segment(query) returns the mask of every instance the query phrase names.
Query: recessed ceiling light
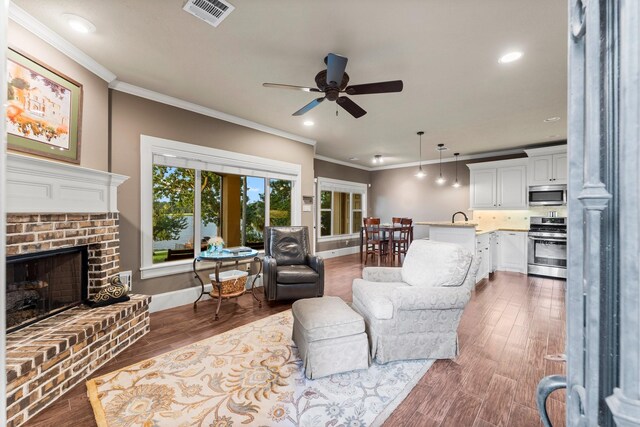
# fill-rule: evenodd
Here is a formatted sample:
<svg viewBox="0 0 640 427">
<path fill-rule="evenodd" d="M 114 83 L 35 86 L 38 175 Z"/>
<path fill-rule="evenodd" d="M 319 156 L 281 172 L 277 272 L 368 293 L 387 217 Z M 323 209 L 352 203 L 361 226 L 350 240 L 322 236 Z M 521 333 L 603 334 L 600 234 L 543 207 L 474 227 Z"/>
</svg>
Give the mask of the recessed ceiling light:
<svg viewBox="0 0 640 427">
<path fill-rule="evenodd" d="M 372 162 L 375 164 L 380 163 L 380 164 L 384 163 L 383 156 L 379 154 L 375 155 L 374 156 Z"/>
<path fill-rule="evenodd" d="M 523 53 L 519 51 L 514 51 L 505 54 L 499 58 L 498 62 L 502 64 L 510 63 L 519 60 L 523 55 Z"/>
<path fill-rule="evenodd" d="M 355 161 L 360 160 L 356 157 L 351 157 L 347 160 L 351 161 Z"/>
<path fill-rule="evenodd" d="M 314 124 L 314 122 L 309 120 L 305 121 L 302 123 L 306 126 L 313 126 Z"/>
<path fill-rule="evenodd" d="M 561 118 L 557 116 L 553 116 L 555 117 L 551 117 L 544 119 L 544 122 L 548 123 L 552 122 L 556 122 L 560 120 Z"/>
<path fill-rule="evenodd" d="M 67 22 L 71 28 L 78 32 L 86 34 L 91 33 L 96 31 L 96 27 L 90 22 L 84 18 L 73 14 L 62 14 L 63 17 Z"/>
</svg>

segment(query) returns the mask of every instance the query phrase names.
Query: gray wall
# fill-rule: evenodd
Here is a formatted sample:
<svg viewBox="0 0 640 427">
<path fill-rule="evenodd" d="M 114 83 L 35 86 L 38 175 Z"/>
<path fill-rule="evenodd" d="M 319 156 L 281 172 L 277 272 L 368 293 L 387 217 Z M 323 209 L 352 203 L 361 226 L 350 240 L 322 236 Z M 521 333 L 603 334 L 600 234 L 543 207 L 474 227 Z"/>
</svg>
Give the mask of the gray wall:
<svg viewBox="0 0 640 427">
<path fill-rule="evenodd" d="M 302 169 L 302 195 L 313 194 L 314 147 L 301 143 L 148 100 L 113 90 L 111 96 L 111 141 L 112 171 L 131 177 L 118 188 L 118 203 L 120 212 L 121 270 L 133 270 L 136 292 L 150 295 L 182 289 L 196 285 L 192 273 L 187 273 L 140 281 L 140 172 L 140 135 L 142 134 L 247 154 L 299 164 Z M 302 212 L 302 225 L 313 227 L 313 212 Z"/>
<path fill-rule="evenodd" d="M 463 211 L 470 217 L 472 213 L 469 209 L 469 191 L 470 171 L 465 164 L 492 161 L 526 156 L 522 155 L 497 157 L 458 162 L 458 182 L 462 185 L 457 189 L 452 187 L 455 177 L 455 162 L 447 162 L 442 164 L 442 174 L 447 180 L 446 184 L 440 185 L 435 182 L 439 174 L 439 164 L 422 165 L 427 176 L 423 178 L 414 177 L 418 167 L 373 171 L 371 175 L 370 204 L 371 204 L 370 215 L 381 218 L 383 222 L 390 222 L 392 217 L 409 217 L 416 221 L 433 221 L 450 220 L 453 213 L 457 211 Z M 428 226 L 416 226 L 414 230 L 414 238 L 428 237 Z"/>
<path fill-rule="evenodd" d="M 321 177 L 363 183 L 369 183 L 371 179 L 371 172 L 361 169 L 346 166 L 334 163 L 316 159 L 314 159 L 314 174 L 316 178 Z"/>
<path fill-rule="evenodd" d="M 36 59 L 41 63 L 73 79 L 82 85 L 82 104 L 80 146 L 80 166 L 104 171 L 108 171 L 108 95 L 109 91 L 107 82 L 97 76 L 21 26 L 10 20 L 8 24 L 8 41 L 9 47 L 16 49 Z"/>
<path fill-rule="evenodd" d="M 362 183 L 371 183 L 371 172 L 364 170 L 316 159 L 314 161 L 314 173 L 316 178 L 320 177 Z M 317 242 L 316 247 L 316 251 L 325 251 L 355 246 L 359 246 L 359 239 L 341 239 L 341 240 L 325 242 Z M 368 202 L 367 205 L 368 212 L 371 212 L 371 192 L 369 189 L 367 198 Z"/>
</svg>

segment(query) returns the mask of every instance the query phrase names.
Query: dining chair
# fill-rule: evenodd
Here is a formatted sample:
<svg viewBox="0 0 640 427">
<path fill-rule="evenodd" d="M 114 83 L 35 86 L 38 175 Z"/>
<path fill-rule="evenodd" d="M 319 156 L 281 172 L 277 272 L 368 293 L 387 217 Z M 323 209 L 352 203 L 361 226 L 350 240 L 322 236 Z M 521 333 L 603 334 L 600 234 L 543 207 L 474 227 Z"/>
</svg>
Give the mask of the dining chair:
<svg viewBox="0 0 640 427">
<path fill-rule="evenodd" d="M 381 230 L 380 229 L 380 218 L 364 218 L 363 220 L 365 236 L 365 265 L 366 265 L 370 255 L 373 257 L 378 256 L 378 267 L 380 264 L 381 258 L 387 255 L 388 251 L 388 239 L 384 238 Z"/>
<path fill-rule="evenodd" d="M 412 218 L 402 218 L 399 222 L 400 229 L 395 236 L 393 240 L 392 257 L 393 259 L 397 255 L 399 264 L 401 261 L 401 257 L 402 255 L 406 256 L 407 251 L 411 242 Z M 394 228 L 396 225 L 394 221 Z"/>
</svg>

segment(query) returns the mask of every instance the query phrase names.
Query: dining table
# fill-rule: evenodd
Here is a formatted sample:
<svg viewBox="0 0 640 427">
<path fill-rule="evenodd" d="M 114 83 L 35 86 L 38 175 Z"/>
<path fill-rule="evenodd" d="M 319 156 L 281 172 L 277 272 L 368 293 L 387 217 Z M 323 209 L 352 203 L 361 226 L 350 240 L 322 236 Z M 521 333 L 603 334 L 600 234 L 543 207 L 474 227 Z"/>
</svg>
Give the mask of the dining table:
<svg viewBox="0 0 640 427">
<path fill-rule="evenodd" d="M 395 232 L 401 231 L 403 228 L 403 226 L 399 224 L 384 223 L 379 225 L 379 230 L 381 231 L 383 240 L 387 239 L 386 235 L 389 235 L 389 246 L 393 251 L 393 240 Z M 363 260 L 364 248 L 366 243 L 365 240 L 365 226 L 363 225 L 360 230 L 360 262 L 364 261 Z M 413 242 L 413 233 L 414 229 L 413 225 L 410 225 L 409 239 L 409 243 Z M 393 260 L 393 257 L 389 258 Z"/>
</svg>

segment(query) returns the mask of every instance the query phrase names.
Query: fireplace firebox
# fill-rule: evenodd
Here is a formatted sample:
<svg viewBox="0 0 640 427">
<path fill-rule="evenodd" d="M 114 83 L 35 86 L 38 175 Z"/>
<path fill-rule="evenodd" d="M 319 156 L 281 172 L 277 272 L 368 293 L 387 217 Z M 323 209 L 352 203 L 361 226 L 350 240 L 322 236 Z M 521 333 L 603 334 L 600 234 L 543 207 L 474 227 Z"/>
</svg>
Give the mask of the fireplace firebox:
<svg viewBox="0 0 640 427">
<path fill-rule="evenodd" d="M 87 298 L 88 286 L 88 251 L 86 245 L 7 257 L 6 280 L 6 314 L 7 332 L 12 332 L 45 318 L 80 304 Z"/>
</svg>

